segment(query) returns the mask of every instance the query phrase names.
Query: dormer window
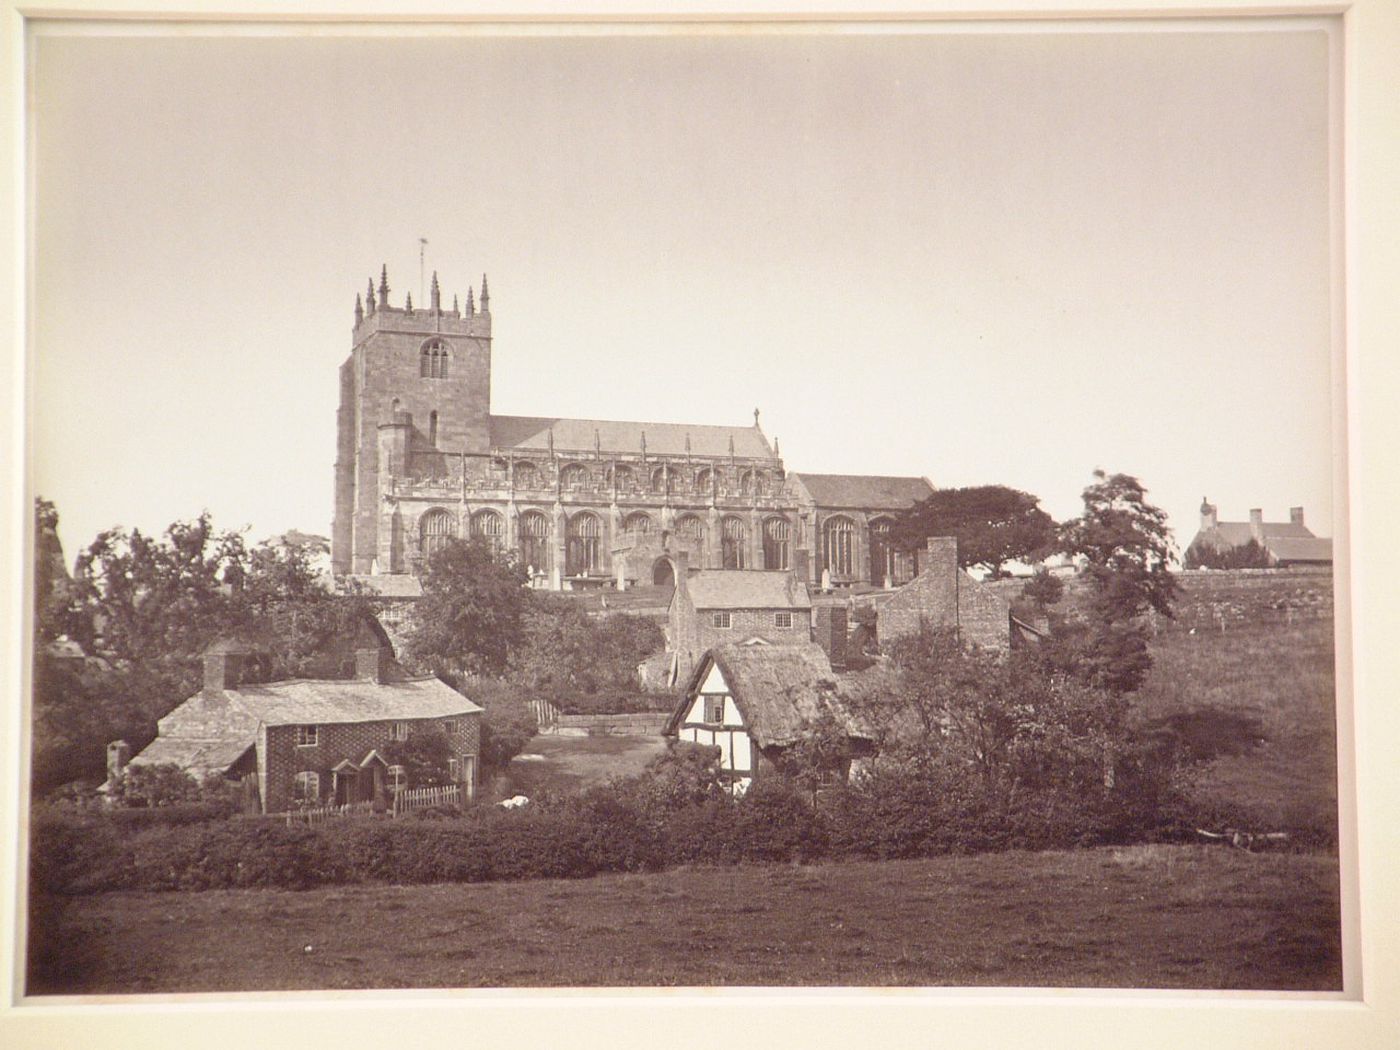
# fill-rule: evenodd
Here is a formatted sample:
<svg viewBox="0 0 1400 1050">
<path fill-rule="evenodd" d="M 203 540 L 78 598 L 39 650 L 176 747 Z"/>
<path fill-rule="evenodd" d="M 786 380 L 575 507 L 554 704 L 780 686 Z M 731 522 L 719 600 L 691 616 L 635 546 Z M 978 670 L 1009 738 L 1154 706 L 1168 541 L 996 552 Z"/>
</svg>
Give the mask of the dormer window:
<svg viewBox="0 0 1400 1050">
<path fill-rule="evenodd" d="M 420 354 L 420 377 L 427 378 L 445 378 L 449 376 L 451 354 L 449 345 L 446 341 L 439 338 L 434 338 L 423 345 Z"/>
</svg>

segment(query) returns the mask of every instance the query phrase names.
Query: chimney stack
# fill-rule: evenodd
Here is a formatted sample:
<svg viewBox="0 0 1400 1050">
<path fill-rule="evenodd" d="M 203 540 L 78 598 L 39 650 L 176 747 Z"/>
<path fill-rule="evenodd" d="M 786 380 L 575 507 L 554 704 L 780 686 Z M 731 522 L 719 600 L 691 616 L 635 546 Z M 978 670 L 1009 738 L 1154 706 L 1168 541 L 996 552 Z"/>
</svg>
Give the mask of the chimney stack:
<svg viewBox="0 0 1400 1050">
<path fill-rule="evenodd" d="M 1304 507 L 1290 507 L 1290 520 L 1292 524 L 1299 526 L 1305 526 L 1304 515 Z"/>
<path fill-rule="evenodd" d="M 793 553 L 792 570 L 799 581 L 804 584 L 811 584 L 809 553 L 805 548 L 797 548 Z"/>
<path fill-rule="evenodd" d="M 1263 543 L 1263 518 L 1262 509 L 1255 508 L 1250 510 L 1250 529 L 1252 537 L 1255 541 Z"/>
<path fill-rule="evenodd" d="M 107 745 L 107 771 L 109 784 L 115 784 L 122 775 L 130 757 L 130 745 L 124 740 L 116 740 Z"/>
<path fill-rule="evenodd" d="M 386 674 L 390 651 L 380 646 L 355 649 L 355 676 L 357 680 L 383 683 L 386 679 Z"/>
<path fill-rule="evenodd" d="M 1203 530 L 1215 529 L 1218 525 L 1217 507 L 1209 502 L 1204 496 L 1200 511 L 1201 518 L 1200 527 Z"/>
<path fill-rule="evenodd" d="M 203 691 L 209 695 L 237 689 L 242 684 L 247 660 L 251 653 L 249 648 L 236 641 L 224 639 L 211 644 L 205 651 L 203 659 L 204 671 Z"/>
</svg>

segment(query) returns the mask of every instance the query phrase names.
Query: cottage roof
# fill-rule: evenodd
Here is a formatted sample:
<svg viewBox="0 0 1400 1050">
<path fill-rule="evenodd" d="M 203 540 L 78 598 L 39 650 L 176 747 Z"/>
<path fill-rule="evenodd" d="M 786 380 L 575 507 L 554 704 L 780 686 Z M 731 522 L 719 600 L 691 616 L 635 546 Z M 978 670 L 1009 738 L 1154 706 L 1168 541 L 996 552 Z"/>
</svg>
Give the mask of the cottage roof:
<svg viewBox="0 0 1400 1050">
<path fill-rule="evenodd" d="M 479 712 L 483 709 L 434 677 L 380 683 L 364 679 L 334 680 L 294 680 L 264 684 L 248 684 L 227 692 L 238 704 L 255 713 L 260 721 L 268 725 L 345 723 L 443 717 Z"/>
<path fill-rule="evenodd" d="M 668 722 L 667 733 L 675 732 L 709 671 L 711 661 L 720 667 L 747 729 L 760 748 L 789 746 L 824 715 L 831 715 L 852 738 L 873 739 L 874 733 L 842 700 L 835 675 L 824 651 L 816 643 L 790 646 L 730 644 L 714 648 L 700 662 L 683 699 Z"/>
<path fill-rule="evenodd" d="M 1255 537 L 1250 522 L 1219 522 L 1213 530 L 1205 530 L 1214 533 L 1221 543 L 1232 547 L 1246 544 Z M 1314 534 L 1304 524 L 1289 522 L 1263 522 L 1260 527 L 1262 536 L 1264 541 L 1275 539 L 1298 539 L 1315 538 Z"/>
<path fill-rule="evenodd" d="M 933 494 L 933 487 L 925 477 L 795 473 L 788 476 L 802 486 L 817 506 L 838 508 L 903 510 Z"/>
<path fill-rule="evenodd" d="M 734 570 L 712 569 L 690 574 L 685 581 L 692 605 L 697 609 L 804 609 L 812 607 L 806 586 L 791 573 L 756 570 Z"/>
<path fill-rule="evenodd" d="M 554 447 L 561 451 L 592 451 L 596 442 L 603 451 L 640 453 L 644 434 L 646 452 L 664 455 L 683 455 L 687 452 L 700 457 L 728 457 L 732 453 L 739 457 L 778 460 L 759 428 L 752 426 L 726 426 L 667 423 L 492 415 L 490 419 L 491 445 L 496 448 L 542 451 L 550 447 L 551 431 Z"/>
<path fill-rule="evenodd" d="M 434 677 L 377 683 L 369 680 L 291 680 L 213 692 L 201 691 L 160 720 L 158 737 L 132 760 L 136 764 L 174 763 L 194 773 L 225 770 L 255 743 L 259 724 L 273 725 L 369 722 L 444 717 L 481 712 L 481 708 Z"/>
</svg>

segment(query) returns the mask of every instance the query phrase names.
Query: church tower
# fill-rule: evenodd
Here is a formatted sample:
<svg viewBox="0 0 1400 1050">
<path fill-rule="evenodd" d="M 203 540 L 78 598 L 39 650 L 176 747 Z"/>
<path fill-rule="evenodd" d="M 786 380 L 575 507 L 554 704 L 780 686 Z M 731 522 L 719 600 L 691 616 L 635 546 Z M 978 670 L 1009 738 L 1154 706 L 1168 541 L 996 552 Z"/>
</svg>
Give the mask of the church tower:
<svg viewBox="0 0 1400 1050">
<path fill-rule="evenodd" d="M 381 505 L 388 478 L 445 474 L 447 462 L 488 456 L 490 445 L 491 318 L 489 289 L 483 275 L 479 301 L 469 288 L 464 308 L 443 308 L 437 274 L 433 274 L 429 302 L 415 307 L 409 294 L 401 307 L 390 306 L 387 270 L 382 269 L 377 288 L 371 277 L 365 301 L 357 296 L 351 353 L 341 367 L 335 472 L 335 511 L 332 532 L 332 569 L 337 574 L 369 574 L 380 549 Z"/>
</svg>

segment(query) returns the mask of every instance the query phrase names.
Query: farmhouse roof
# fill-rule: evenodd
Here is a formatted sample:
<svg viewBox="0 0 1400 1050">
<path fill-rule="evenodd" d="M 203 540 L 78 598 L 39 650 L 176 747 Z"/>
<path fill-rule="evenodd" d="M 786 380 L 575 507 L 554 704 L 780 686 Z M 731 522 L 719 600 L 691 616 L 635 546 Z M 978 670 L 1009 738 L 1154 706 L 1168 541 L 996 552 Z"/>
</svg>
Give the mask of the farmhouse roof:
<svg viewBox="0 0 1400 1050">
<path fill-rule="evenodd" d="M 699 664 L 687 690 L 667 726 L 667 733 L 674 733 L 708 674 L 711 661 L 720 667 L 748 731 L 760 748 L 789 746 L 822 717 L 829 714 L 852 738 L 873 739 L 873 731 L 841 699 L 838 683 L 825 653 L 817 644 L 791 646 L 729 644 L 712 649 Z"/>
<path fill-rule="evenodd" d="M 813 474 L 804 472 L 788 475 L 802 486 L 817 506 L 841 508 L 903 510 L 933 494 L 933 487 L 926 477 L 830 474 Z"/>
<path fill-rule="evenodd" d="M 696 610 L 713 609 L 807 609 L 812 605 L 806 586 L 791 573 L 756 570 L 734 570 L 712 569 L 689 574 L 685 587 Z"/>
<path fill-rule="evenodd" d="M 1279 562 L 1331 562 L 1333 558 L 1332 543 L 1331 539 L 1313 537 L 1271 537 L 1266 539 L 1265 545 L 1270 552 Z"/>
<path fill-rule="evenodd" d="M 611 452 L 642 452 L 644 443 L 646 452 L 662 455 L 683 455 L 687 453 L 704 457 L 726 457 L 732 454 L 738 457 L 778 460 L 761 431 L 755 426 L 727 426 L 604 420 L 493 415 L 490 419 L 491 445 L 496 448 L 544 451 L 552 446 L 560 451 L 592 451 L 596 446 Z"/>
<path fill-rule="evenodd" d="M 1260 525 L 1262 537 L 1265 542 L 1275 539 L 1310 539 L 1316 537 L 1305 524 L 1291 522 L 1264 522 Z M 1244 545 L 1255 537 L 1250 522 L 1219 522 L 1213 530 L 1222 542 L 1232 547 Z"/>
</svg>

